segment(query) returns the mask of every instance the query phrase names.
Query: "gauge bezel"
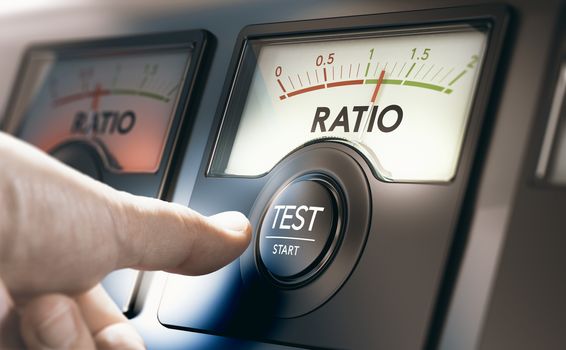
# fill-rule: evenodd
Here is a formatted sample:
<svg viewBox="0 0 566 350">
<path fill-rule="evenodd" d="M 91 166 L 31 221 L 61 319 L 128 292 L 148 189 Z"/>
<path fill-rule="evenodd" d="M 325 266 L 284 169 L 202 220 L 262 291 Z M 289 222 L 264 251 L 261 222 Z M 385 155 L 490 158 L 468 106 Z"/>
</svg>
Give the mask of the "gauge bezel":
<svg viewBox="0 0 566 350">
<path fill-rule="evenodd" d="M 537 137 L 541 138 L 540 145 L 537 145 L 537 161 L 536 168 L 533 172 L 533 183 L 540 187 L 555 187 L 563 190 L 566 186 L 566 182 L 552 179 L 552 175 L 558 165 L 558 147 L 560 142 L 565 142 L 561 139 L 564 137 L 561 133 L 566 127 L 566 94 L 565 90 L 566 78 L 566 54 L 556 63 L 550 64 L 553 76 L 547 79 L 551 88 L 547 90 L 541 99 L 545 102 L 541 108 L 542 114 L 548 116 L 544 120 L 545 125 L 544 132 L 538 130 L 543 128 L 537 124 L 537 134 L 543 135 Z M 550 102 L 544 101 L 551 97 Z"/>
<path fill-rule="evenodd" d="M 396 35 L 406 35 L 438 32 L 445 30 L 449 33 L 456 31 L 460 28 L 476 27 L 485 32 L 486 40 L 482 66 L 479 71 L 477 81 L 471 92 L 470 103 L 465 121 L 462 137 L 453 175 L 449 180 L 391 180 L 381 175 L 372 167 L 374 177 L 380 181 L 396 183 L 423 183 L 446 184 L 451 182 L 462 172 L 461 165 L 467 156 L 466 149 L 473 138 L 472 125 L 480 123 L 485 105 L 479 97 L 481 91 L 486 89 L 489 74 L 486 67 L 492 68 L 493 55 L 488 51 L 493 51 L 492 34 L 494 16 L 470 16 L 466 18 L 439 19 L 425 21 L 405 20 L 392 23 L 386 20 L 372 21 L 366 16 L 350 17 L 352 23 L 348 24 L 346 18 L 338 18 L 312 21 L 317 23 L 296 22 L 291 26 L 287 26 L 283 23 L 249 26 L 243 29 L 238 40 L 231 64 L 231 79 L 225 84 L 222 102 L 219 108 L 217 117 L 220 121 L 216 129 L 208 158 L 205 176 L 213 178 L 262 178 L 269 174 L 273 169 L 258 175 L 239 175 L 224 173 L 214 168 L 226 162 L 231 152 L 229 145 L 223 146 L 221 141 L 232 139 L 240 123 L 251 79 L 257 66 L 254 55 L 250 54 L 266 43 L 294 43 L 303 40 L 333 40 L 343 38 L 348 38 Z M 287 154 L 288 156 L 305 145 L 301 145 Z M 365 158 L 369 159 L 363 150 L 358 150 Z M 387 14 L 392 17 L 398 14 Z M 224 133 L 229 133 L 228 138 Z M 275 164 L 281 163 L 282 159 Z"/>
<path fill-rule="evenodd" d="M 127 56 L 137 54 L 167 52 L 175 50 L 186 50 L 190 61 L 185 68 L 185 78 L 174 106 L 158 168 L 154 173 L 142 173 L 134 172 L 122 173 L 104 169 L 103 174 L 104 182 L 116 188 L 153 197 L 164 198 L 169 197 L 168 188 L 178 170 L 178 149 L 186 145 L 186 140 L 182 140 L 181 136 L 189 133 L 192 123 L 196 100 L 194 96 L 197 85 L 197 74 L 202 74 L 203 57 L 205 53 L 205 48 L 210 40 L 210 35 L 205 30 L 188 30 L 175 32 L 106 38 L 90 40 L 79 40 L 33 44 L 26 49 L 17 74 L 4 116 L 0 123 L 0 130 L 17 135 L 21 126 L 25 123 L 25 119 L 13 115 L 17 102 L 22 90 L 26 72 L 34 65 L 34 59 L 50 54 L 55 60 L 82 57 L 89 58 L 113 55 L 122 55 Z"/>
</svg>

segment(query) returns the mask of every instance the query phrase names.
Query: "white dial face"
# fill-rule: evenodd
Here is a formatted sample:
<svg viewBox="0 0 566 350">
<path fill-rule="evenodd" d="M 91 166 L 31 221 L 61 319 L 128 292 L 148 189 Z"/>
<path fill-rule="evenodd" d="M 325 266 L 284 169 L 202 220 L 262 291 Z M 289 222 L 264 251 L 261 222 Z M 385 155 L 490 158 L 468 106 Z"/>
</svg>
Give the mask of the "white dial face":
<svg viewBox="0 0 566 350">
<path fill-rule="evenodd" d="M 439 182 L 450 181 L 455 174 L 487 41 L 487 31 L 469 26 L 461 26 L 434 30 L 386 32 L 340 38 L 336 37 L 298 38 L 256 44 L 257 62 L 240 120 L 227 161 L 223 165 L 213 164 L 211 169 L 217 173 L 241 176 L 257 176 L 267 173 L 283 158 L 297 148 L 310 142 L 329 139 L 341 140 L 353 146 L 366 156 L 378 177 L 387 181 L 410 181 Z"/>
<path fill-rule="evenodd" d="M 32 71 L 40 67 L 41 73 L 35 75 L 27 85 L 32 87 L 22 93 L 27 95 L 26 106 L 18 112 L 23 123 L 18 133 L 21 138 L 49 152 L 65 142 L 79 140 L 91 144 L 100 151 L 106 169 L 114 172 L 153 173 L 158 170 L 184 78 L 191 54 L 186 50 L 175 50 L 161 53 L 148 52 L 108 55 L 95 57 L 83 56 L 68 58 L 35 59 L 28 69 Z"/>
</svg>

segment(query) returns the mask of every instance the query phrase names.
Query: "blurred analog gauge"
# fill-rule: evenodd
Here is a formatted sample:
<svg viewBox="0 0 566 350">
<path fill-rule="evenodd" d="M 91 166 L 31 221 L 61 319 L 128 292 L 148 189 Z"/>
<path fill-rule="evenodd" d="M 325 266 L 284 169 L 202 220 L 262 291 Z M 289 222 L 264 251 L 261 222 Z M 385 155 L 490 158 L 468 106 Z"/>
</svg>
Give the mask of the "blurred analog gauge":
<svg viewBox="0 0 566 350">
<path fill-rule="evenodd" d="M 86 143 L 96 149 L 106 169 L 118 173 L 155 173 L 159 167 L 180 91 L 183 84 L 190 57 L 187 50 L 170 50 L 162 53 L 143 51 L 133 53 L 92 56 L 79 56 L 59 58 L 37 55 L 32 58 L 30 71 L 34 76 L 28 84 L 27 94 L 28 102 L 26 108 L 21 111 L 23 122 L 18 131 L 18 136 L 46 151 L 50 152 L 70 142 Z"/>
</svg>

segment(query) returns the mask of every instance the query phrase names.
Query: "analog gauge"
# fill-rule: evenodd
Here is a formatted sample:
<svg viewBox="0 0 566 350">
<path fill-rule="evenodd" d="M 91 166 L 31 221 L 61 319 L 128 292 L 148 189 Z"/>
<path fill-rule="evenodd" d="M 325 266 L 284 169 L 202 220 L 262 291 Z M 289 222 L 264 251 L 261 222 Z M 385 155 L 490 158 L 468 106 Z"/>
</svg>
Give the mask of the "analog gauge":
<svg viewBox="0 0 566 350">
<path fill-rule="evenodd" d="M 211 175 L 255 177 L 266 174 L 287 155 L 306 144 L 323 141 L 337 141 L 349 144 L 365 156 L 377 177 L 385 181 L 402 182 L 449 182 L 455 175 L 487 42 L 487 28 L 460 25 L 444 27 L 412 29 L 324 36 L 297 37 L 265 40 L 251 40 L 245 48 L 244 60 L 239 69 L 241 84 L 249 84 L 247 95 L 240 103 L 241 116 L 236 128 L 225 122 L 210 170 Z M 233 107 L 226 112 L 233 113 Z M 239 101 L 231 101 L 233 106 Z"/>
<path fill-rule="evenodd" d="M 117 173 L 155 173 L 159 168 L 180 90 L 184 82 L 185 72 L 189 64 L 189 52 L 185 50 L 170 50 L 163 52 L 137 52 L 133 54 L 118 54 L 87 57 L 82 56 L 56 59 L 39 55 L 34 58 L 38 73 L 34 89 L 28 94 L 33 97 L 23 114 L 24 123 L 20 126 L 18 136 L 48 152 L 55 152 L 63 145 L 71 143 L 85 143 L 96 150 L 106 170 Z"/>
</svg>

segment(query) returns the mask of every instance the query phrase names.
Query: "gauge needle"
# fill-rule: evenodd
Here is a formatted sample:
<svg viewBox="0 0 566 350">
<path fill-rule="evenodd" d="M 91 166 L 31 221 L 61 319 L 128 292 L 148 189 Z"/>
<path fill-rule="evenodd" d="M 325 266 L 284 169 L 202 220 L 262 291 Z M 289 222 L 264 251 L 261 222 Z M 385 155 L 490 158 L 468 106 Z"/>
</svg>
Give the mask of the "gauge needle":
<svg viewBox="0 0 566 350">
<path fill-rule="evenodd" d="M 371 103 L 375 103 L 375 101 L 381 85 L 382 84 L 385 72 L 385 70 L 382 70 L 379 77 L 376 85 L 371 99 Z"/>
<path fill-rule="evenodd" d="M 93 93 L 92 94 L 93 98 L 91 108 L 96 111 L 98 108 L 99 100 L 101 95 L 103 91 L 101 88 L 100 84 L 96 84 L 96 87 Z"/>
</svg>

